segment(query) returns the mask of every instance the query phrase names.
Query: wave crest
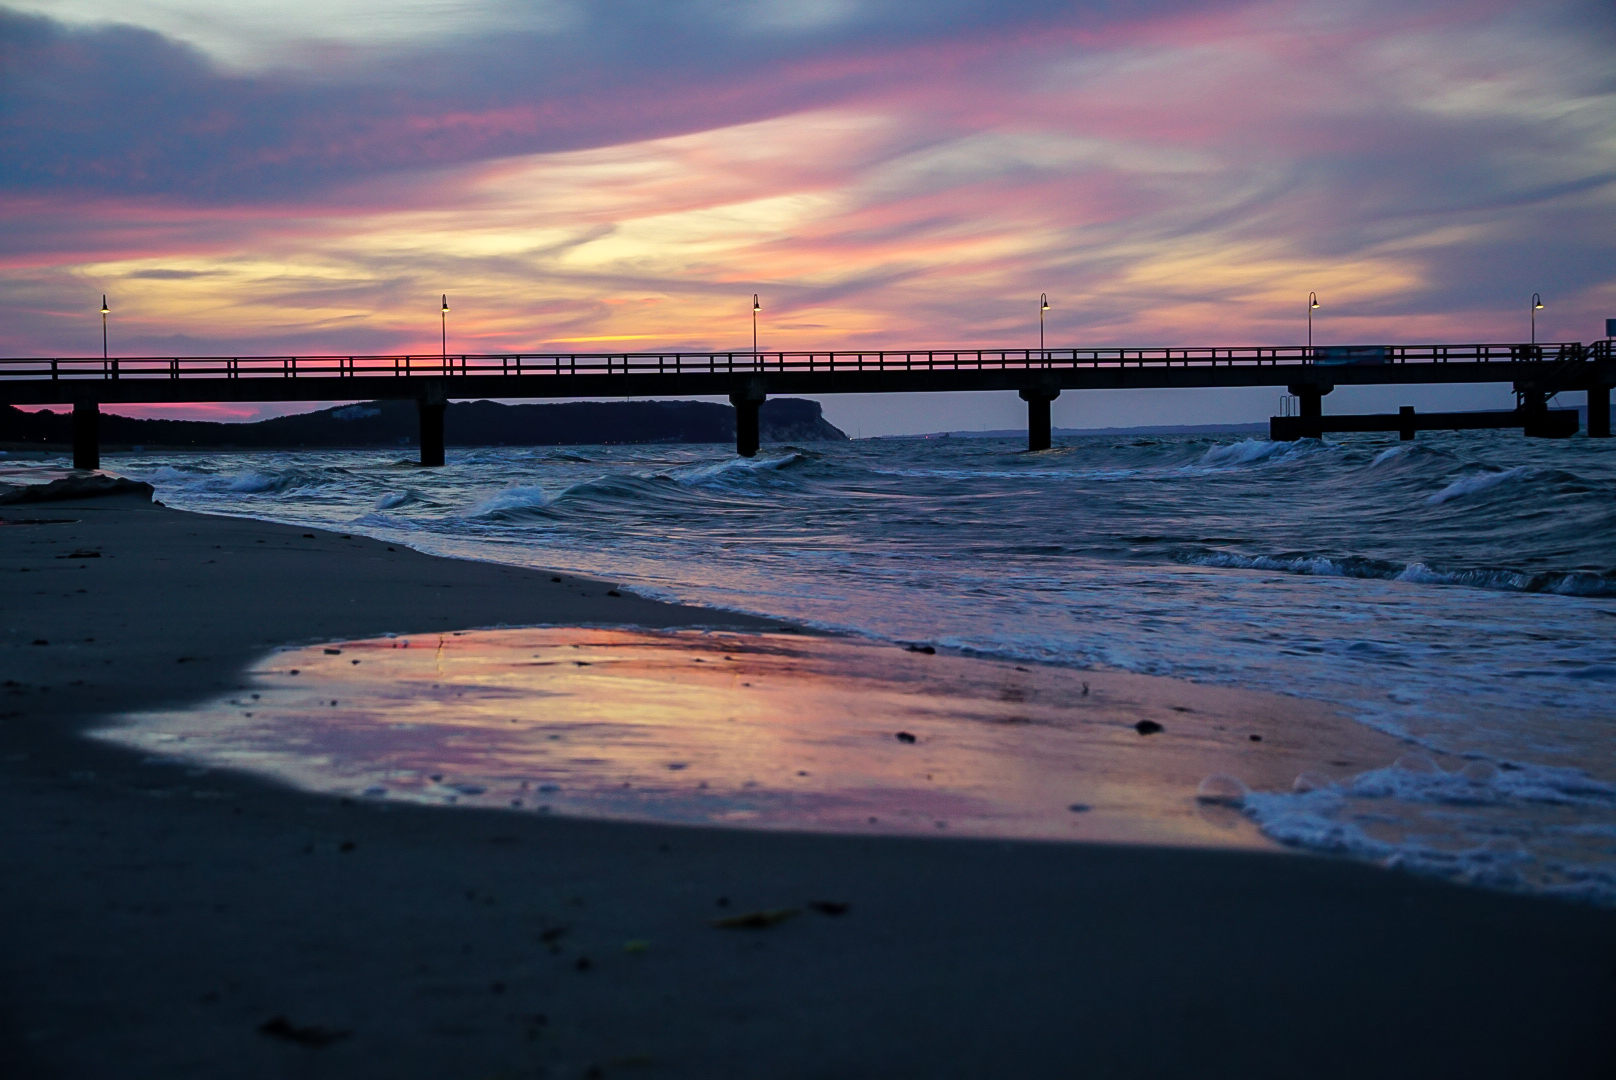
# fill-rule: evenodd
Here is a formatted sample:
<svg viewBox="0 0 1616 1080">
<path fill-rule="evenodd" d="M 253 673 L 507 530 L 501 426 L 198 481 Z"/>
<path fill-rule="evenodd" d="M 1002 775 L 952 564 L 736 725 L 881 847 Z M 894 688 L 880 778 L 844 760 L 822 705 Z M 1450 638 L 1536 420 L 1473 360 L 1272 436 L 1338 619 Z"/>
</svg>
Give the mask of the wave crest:
<svg viewBox="0 0 1616 1080">
<path fill-rule="evenodd" d="M 190 465 L 163 465 L 141 477 L 161 490 L 239 494 L 276 494 L 325 485 L 330 481 L 317 472 L 302 469 L 274 470 L 250 470 L 239 473 L 216 473 L 203 467 Z"/>
<path fill-rule="evenodd" d="M 1207 468 L 1230 468 L 1292 460 L 1318 453 L 1327 448 L 1320 440 L 1275 441 L 1247 439 L 1237 443 L 1213 445 L 1203 453 L 1197 464 Z"/>
<path fill-rule="evenodd" d="M 1416 471 L 1423 467 L 1434 465 L 1450 469 L 1458 459 L 1453 453 L 1418 443 L 1400 443 L 1378 453 L 1369 463 L 1369 468 L 1383 472 Z"/>
<path fill-rule="evenodd" d="M 389 510 L 419 504 L 425 501 L 418 493 L 408 490 L 385 493 L 374 502 L 373 510 Z"/>
<path fill-rule="evenodd" d="M 1477 494 L 1516 480 L 1529 478 L 1542 472 L 1527 466 L 1517 466 L 1506 470 L 1492 470 L 1469 474 L 1452 481 L 1444 488 L 1427 498 L 1428 505 L 1441 505 L 1450 501 Z"/>
<path fill-rule="evenodd" d="M 1273 555 L 1248 555 L 1216 551 L 1188 553 L 1180 559 L 1189 564 L 1216 568 L 1273 571 L 1303 575 L 1388 580 L 1424 585 L 1440 585 L 1535 593 L 1542 592 L 1581 597 L 1616 596 L 1616 573 L 1583 570 L 1529 573 L 1506 568 L 1466 568 L 1447 570 L 1436 569 L 1420 561 L 1406 564 L 1355 556 L 1338 557 L 1301 553 Z"/>
<path fill-rule="evenodd" d="M 803 466 L 817 459 L 816 455 L 800 451 L 791 451 L 777 457 L 765 458 L 735 458 L 724 461 L 682 467 L 661 475 L 681 484 L 696 486 L 716 484 L 732 485 L 737 482 L 751 482 Z"/>
<path fill-rule="evenodd" d="M 1391 579 L 1404 569 L 1398 564 L 1358 557 L 1333 558 L 1321 555 L 1295 554 L 1249 556 L 1225 552 L 1209 552 L 1190 556 L 1184 560 L 1190 564 L 1221 568 L 1265 570 L 1320 576 Z"/>
</svg>

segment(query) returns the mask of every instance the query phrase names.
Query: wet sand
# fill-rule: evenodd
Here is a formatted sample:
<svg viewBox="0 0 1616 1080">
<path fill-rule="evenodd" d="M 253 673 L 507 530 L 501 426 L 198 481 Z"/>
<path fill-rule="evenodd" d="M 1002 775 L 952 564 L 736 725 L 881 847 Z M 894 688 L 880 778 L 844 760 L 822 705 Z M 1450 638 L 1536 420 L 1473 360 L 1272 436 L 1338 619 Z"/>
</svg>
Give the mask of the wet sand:
<svg viewBox="0 0 1616 1080">
<path fill-rule="evenodd" d="M 230 771 L 159 761 L 81 735 L 113 714 L 181 708 L 241 691 L 249 667 L 276 646 L 508 624 L 590 624 L 790 631 L 779 624 L 606 595 L 610 584 L 420 555 L 372 540 L 105 500 L 7 507 L 0 518 L 65 523 L 1 525 L 0 797 L 5 807 L 0 1054 L 13 1076 L 681 1076 L 1162 1076 L 1240 1072 L 1256 1076 L 1607 1075 L 1616 1058 L 1616 917 L 1605 911 L 1451 886 L 1347 862 L 1254 850 L 685 828 L 322 796 Z M 1298 727 L 1273 732 L 1311 754 Z"/>
<path fill-rule="evenodd" d="M 326 643 L 272 652 L 250 670 L 244 688 L 187 709 L 132 714 L 94 734 L 142 752 L 196 765 L 244 768 L 320 793 L 674 824 L 704 824 L 875 835 L 909 833 L 1269 849 L 1274 847 L 1237 808 L 1244 789 L 1289 791 L 1298 776 L 1335 779 L 1391 763 L 1406 749 L 1399 740 L 1360 726 L 1320 703 L 1164 678 L 996 662 L 847 637 L 754 632 L 559 627 L 460 631 Z"/>
</svg>

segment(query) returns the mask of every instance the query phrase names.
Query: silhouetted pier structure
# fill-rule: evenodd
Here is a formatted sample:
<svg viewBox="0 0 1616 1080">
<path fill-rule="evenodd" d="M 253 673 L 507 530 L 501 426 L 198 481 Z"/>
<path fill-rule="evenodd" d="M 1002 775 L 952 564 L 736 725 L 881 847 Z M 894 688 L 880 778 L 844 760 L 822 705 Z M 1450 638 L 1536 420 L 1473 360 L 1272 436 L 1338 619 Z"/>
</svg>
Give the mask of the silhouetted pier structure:
<svg viewBox="0 0 1616 1080">
<path fill-rule="evenodd" d="M 1578 430 L 1574 411 L 1548 409 L 1552 395 L 1570 390 L 1588 393 L 1589 436 L 1608 437 L 1610 388 L 1616 383 L 1616 360 L 1609 340 L 1595 343 L 1316 347 L 1048 349 L 406 356 L 163 357 L 0 359 L 0 401 L 16 405 L 72 405 L 75 467 L 99 466 L 98 416 L 101 404 L 414 399 L 419 408 L 421 464 L 440 465 L 444 462 L 444 410 L 449 399 L 528 399 L 727 396 L 736 408 L 737 452 L 748 457 L 758 450 L 758 409 L 769 395 L 995 391 L 1016 391 L 1028 405 L 1028 449 L 1048 449 L 1051 440 L 1050 405 L 1063 391 L 1276 386 L 1296 396 L 1297 415 L 1272 418 L 1274 438 L 1321 437 L 1325 431 L 1393 430 L 1517 426 L 1534 435 L 1569 435 Z M 1413 414 L 1379 417 L 1325 416 L 1322 399 L 1340 385 L 1510 383 L 1519 403 L 1514 412 Z"/>
</svg>

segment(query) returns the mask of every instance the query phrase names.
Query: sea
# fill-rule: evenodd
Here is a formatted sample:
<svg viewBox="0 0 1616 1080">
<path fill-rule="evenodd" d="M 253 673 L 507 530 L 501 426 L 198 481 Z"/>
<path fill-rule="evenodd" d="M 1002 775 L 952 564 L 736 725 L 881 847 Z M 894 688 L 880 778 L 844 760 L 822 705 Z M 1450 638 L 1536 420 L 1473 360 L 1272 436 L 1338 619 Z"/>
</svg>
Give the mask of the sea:
<svg viewBox="0 0 1616 1080">
<path fill-rule="evenodd" d="M 641 594 L 954 653 L 1075 669 L 1114 669 L 1329 702 L 1361 726 L 1402 739 L 1405 754 L 1354 776 L 1244 793 L 1242 810 L 1274 842 L 1488 886 L 1616 906 L 1616 442 L 1589 439 L 1533 440 L 1508 432 L 1425 433 L 1413 442 L 1375 434 L 1281 443 L 1237 435 L 1078 435 L 1038 453 L 1011 439 L 942 437 L 768 446 L 748 460 L 719 445 L 666 445 L 450 449 L 444 469 L 419 469 L 394 450 L 109 454 L 105 470 L 149 481 L 173 507 L 358 532 L 434 554 L 595 575 Z"/>
</svg>

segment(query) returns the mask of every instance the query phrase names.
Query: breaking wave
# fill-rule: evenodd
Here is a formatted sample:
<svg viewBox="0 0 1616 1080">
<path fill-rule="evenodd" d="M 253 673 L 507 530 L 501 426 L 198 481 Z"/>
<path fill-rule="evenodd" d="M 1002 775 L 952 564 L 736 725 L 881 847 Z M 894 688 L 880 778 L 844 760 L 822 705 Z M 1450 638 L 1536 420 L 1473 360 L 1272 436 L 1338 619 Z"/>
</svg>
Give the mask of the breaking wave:
<svg viewBox="0 0 1616 1080">
<path fill-rule="evenodd" d="M 1429 505 L 1441 505 L 1450 501 L 1481 493 L 1513 481 L 1529 479 L 1542 472 L 1526 466 L 1518 466 L 1510 469 L 1474 473 L 1455 480 L 1426 500 Z"/>
<path fill-rule="evenodd" d="M 1202 467 L 1216 469 L 1236 468 L 1252 465 L 1291 461 L 1329 451 L 1330 447 L 1316 439 L 1274 442 L 1265 440 L 1248 439 L 1237 443 L 1215 445 L 1204 451 L 1197 464 Z"/>
<path fill-rule="evenodd" d="M 1370 463 L 1370 468 L 1381 470 L 1424 466 L 1433 464 L 1448 468 L 1459 459 L 1453 454 L 1445 450 L 1416 443 L 1400 443 L 1376 454 Z"/>
<path fill-rule="evenodd" d="M 754 460 L 744 459 L 692 464 L 654 473 L 618 473 L 594 477 L 555 490 L 537 486 L 512 485 L 476 503 L 466 512 L 467 519 L 511 522 L 538 517 L 551 517 L 583 504 L 661 503 L 700 505 L 701 490 L 734 489 L 756 484 L 777 485 L 779 475 L 815 460 L 814 455 L 793 451 L 781 456 Z"/>
<path fill-rule="evenodd" d="M 385 493 L 376 500 L 373 509 L 378 510 L 392 510 L 420 504 L 425 501 L 418 493 L 408 490 Z"/>
<path fill-rule="evenodd" d="M 749 482 L 771 478 L 771 474 L 777 474 L 803 466 L 818 460 L 817 456 L 802 451 L 793 451 L 777 457 L 749 459 L 739 458 L 714 463 L 690 465 L 661 474 L 679 483 L 689 485 L 731 485 L 737 482 Z"/>
<path fill-rule="evenodd" d="M 1439 571 L 1420 561 L 1405 564 L 1360 557 L 1334 557 L 1304 554 L 1261 555 L 1251 556 L 1226 552 L 1203 552 L 1184 555 L 1180 561 L 1188 564 L 1220 568 L 1271 571 L 1303 575 L 1388 580 L 1427 585 L 1443 585 L 1574 596 L 1616 596 L 1616 573 L 1583 571 L 1533 573 L 1501 568 L 1465 568 Z"/>
<path fill-rule="evenodd" d="M 294 469 L 273 471 L 249 470 L 237 473 L 216 472 L 198 467 L 164 465 L 149 471 L 129 471 L 132 475 L 151 483 L 161 492 L 174 490 L 239 494 L 276 494 L 323 486 L 330 481 L 320 470 Z"/>
</svg>

